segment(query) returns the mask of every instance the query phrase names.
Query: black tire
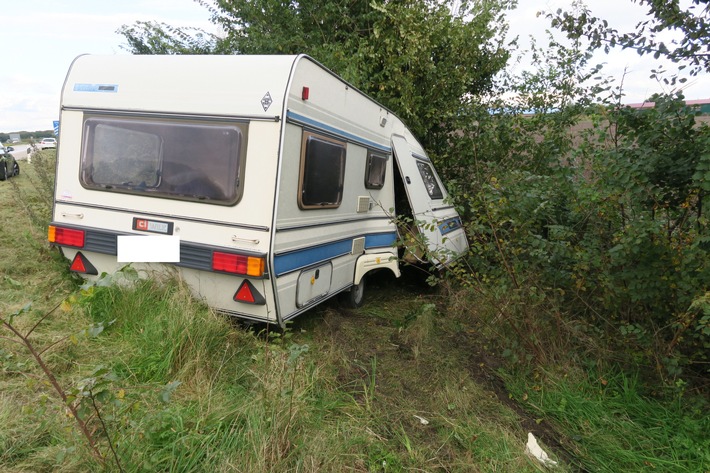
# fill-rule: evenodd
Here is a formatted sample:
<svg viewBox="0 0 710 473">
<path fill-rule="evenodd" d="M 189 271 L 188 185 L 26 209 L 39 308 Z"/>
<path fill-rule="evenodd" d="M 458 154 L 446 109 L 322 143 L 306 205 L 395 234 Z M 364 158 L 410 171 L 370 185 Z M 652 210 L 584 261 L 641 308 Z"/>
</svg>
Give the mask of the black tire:
<svg viewBox="0 0 710 473">
<path fill-rule="evenodd" d="M 18 163 L 16 162 L 15 161 L 13 168 L 13 176 L 19 176 L 20 172 L 20 168 Z"/>
<path fill-rule="evenodd" d="M 0 180 L 3 181 L 7 180 L 8 179 L 7 164 L 3 162 L 4 163 L 0 164 L 1 169 L 0 170 Z"/>
<path fill-rule="evenodd" d="M 363 276 L 359 284 L 354 285 L 348 290 L 341 293 L 340 301 L 345 307 L 352 308 L 357 308 L 361 307 L 364 303 L 365 297 L 365 285 L 366 278 Z"/>
</svg>

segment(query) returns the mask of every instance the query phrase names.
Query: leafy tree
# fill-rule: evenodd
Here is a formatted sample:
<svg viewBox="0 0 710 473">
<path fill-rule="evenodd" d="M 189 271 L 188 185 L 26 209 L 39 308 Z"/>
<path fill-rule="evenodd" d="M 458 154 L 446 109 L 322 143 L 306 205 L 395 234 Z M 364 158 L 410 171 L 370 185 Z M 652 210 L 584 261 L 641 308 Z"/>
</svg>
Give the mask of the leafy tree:
<svg viewBox="0 0 710 473">
<path fill-rule="evenodd" d="M 185 28 L 171 26 L 164 23 L 137 21 L 133 26 L 123 25 L 117 32 L 125 37 L 127 44 L 123 48 L 134 54 L 214 54 L 220 51 L 219 45 L 221 44 L 218 37 L 198 28 Z"/>
<path fill-rule="evenodd" d="M 682 94 L 651 96 L 655 108 L 639 110 L 618 105 L 619 92 L 612 92 L 612 106 L 591 106 L 603 91 L 611 90 L 605 82 L 582 86 L 599 71 L 587 63 L 594 50 L 588 50 L 583 35 L 572 37 L 571 45 L 550 40 L 544 49 L 533 46 L 534 71 L 525 71 L 518 76 L 504 75 L 500 84 L 510 93 L 466 109 L 460 116 L 462 133 L 450 138 L 451 146 L 440 167 L 446 170 L 470 233 L 469 277 L 476 287 L 503 290 L 504 295 L 519 294 L 532 307 L 535 301 L 544 301 L 550 314 L 559 311 L 570 326 L 583 327 L 584 335 L 604 334 L 598 338 L 611 345 L 633 363 L 654 367 L 664 380 L 703 382 L 710 345 L 707 293 L 710 286 L 708 206 L 710 129 L 696 120 L 696 111 L 685 105 Z M 506 349 L 513 345 L 526 353 L 515 353 L 520 360 L 529 355 L 541 360 L 555 336 L 543 341 L 535 335 L 546 331 L 562 339 L 570 334 L 556 332 L 563 326 L 548 313 L 527 314 L 522 310 L 504 317 L 509 339 Z"/>
<path fill-rule="evenodd" d="M 677 63 L 681 63 L 680 70 L 690 65 L 690 75 L 696 75 L 702 72 L 710 72 L 710 10 L 706 0 L 692 0 L 688 8 L 681 8 L 679 0 L 631 0 L 648 8 L 648 19 L 637 24 L 635 31 L 622 32 L 610 27 L 608 21 L 592 16 L 589 9 L 581 5 L 581 11 L 573 13 L 564 12 L 560 9 L 554 14 L 547 14 L 552 26 L 564 32 L 571 38 L 587 37 L 593 49 L 603 48 L 606 52 L 616 46 L 634 49 L 641 55 L 652 54 L 656 59 L 663 57 Z M 659 34 L 668 31 L 677 31 L 681 37 L 669 45 L 659 39 Z"/>
</svg>

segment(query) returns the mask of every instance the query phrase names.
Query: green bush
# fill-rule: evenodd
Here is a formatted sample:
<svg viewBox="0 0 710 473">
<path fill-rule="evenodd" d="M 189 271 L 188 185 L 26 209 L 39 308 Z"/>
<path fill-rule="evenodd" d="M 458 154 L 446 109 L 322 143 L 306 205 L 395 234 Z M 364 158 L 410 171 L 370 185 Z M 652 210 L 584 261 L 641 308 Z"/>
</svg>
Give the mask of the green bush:
<svg viewBox="0 0 710 473">
<path fill-rule="evenodd" d="M 508 112 L 493 116 L 478 115 L 474 134 L 461 137 L 454 146 L 470 149 L 455 163 L 449 162 L 445 169 L 453 177 L 454 191 L 467 222 L 472 248 L 468 263 L 477 282 L 508 289 L 547 294 L 569 318 L 578 318 L 605 331 L 610 340 L 630 356 L 630 360 L 656 368 L 665 379 L 702 374 L 710 345 L 708 334 L 707 294 L 710 283 L 709 232 L 706 212 L 710 182 L 710 127 L 696 122 L 695 111 L 685 106 L 681 95 L 654 97 L 655 108 L 640 110 L 623 107 L 572 108 L 529 117 Z M 588 128 L 573 133 L 569 126 L 582 119 L 590 124 Z"/>
</svg>

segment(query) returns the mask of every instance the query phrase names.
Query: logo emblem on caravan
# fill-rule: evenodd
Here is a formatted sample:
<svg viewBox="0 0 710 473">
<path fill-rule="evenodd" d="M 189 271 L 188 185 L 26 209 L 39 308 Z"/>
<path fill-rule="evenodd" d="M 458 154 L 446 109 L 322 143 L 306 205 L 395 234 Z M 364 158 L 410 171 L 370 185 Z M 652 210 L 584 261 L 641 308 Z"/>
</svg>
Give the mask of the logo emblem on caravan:
<svg viewBox="0 0 710 473">
<path fill-rule="evenodd" d="M 261 98 L 261 103 L 265 113 L 273 102 L 272 98 L 269 92 L 268 91 L 262 99 Z"/>
</svg>

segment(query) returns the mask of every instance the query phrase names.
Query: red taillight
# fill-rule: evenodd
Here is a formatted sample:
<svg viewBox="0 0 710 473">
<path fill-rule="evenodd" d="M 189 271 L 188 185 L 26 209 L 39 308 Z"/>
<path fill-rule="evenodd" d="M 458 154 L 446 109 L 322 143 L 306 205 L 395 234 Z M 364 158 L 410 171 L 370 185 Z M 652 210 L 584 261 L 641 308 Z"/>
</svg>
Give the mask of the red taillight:
<svg viewBox="0 0 710 473">
<path fill-rule="evenodd" d="M 212 268 L 217 271 L 222 271 L 240 274 L 246 274 L 247 260 L 247 256 L 233 254 L 229 254 L 218 252 L 214 252 L 213 255 Z"/>
<path fill-rule="evenodd" d="M 48 233 L 48 239 L 50 243 L 55 243 L 61 245 L 76 247 L 80 248 L 84 246 L 85 236 L 85 232 L 82 230 L 71 229 L 53 226 L 49 226 Z"/>
<path fill-rule="evenodd" d="M 263 257 L 258 257 L 219 252 L 214 251 L 212 259 L 212 269 L 216 271 L 221 271 L 236 274 L 257 277 L 262 277 L 264 273 L 265 263 Z"/>
</svg>

